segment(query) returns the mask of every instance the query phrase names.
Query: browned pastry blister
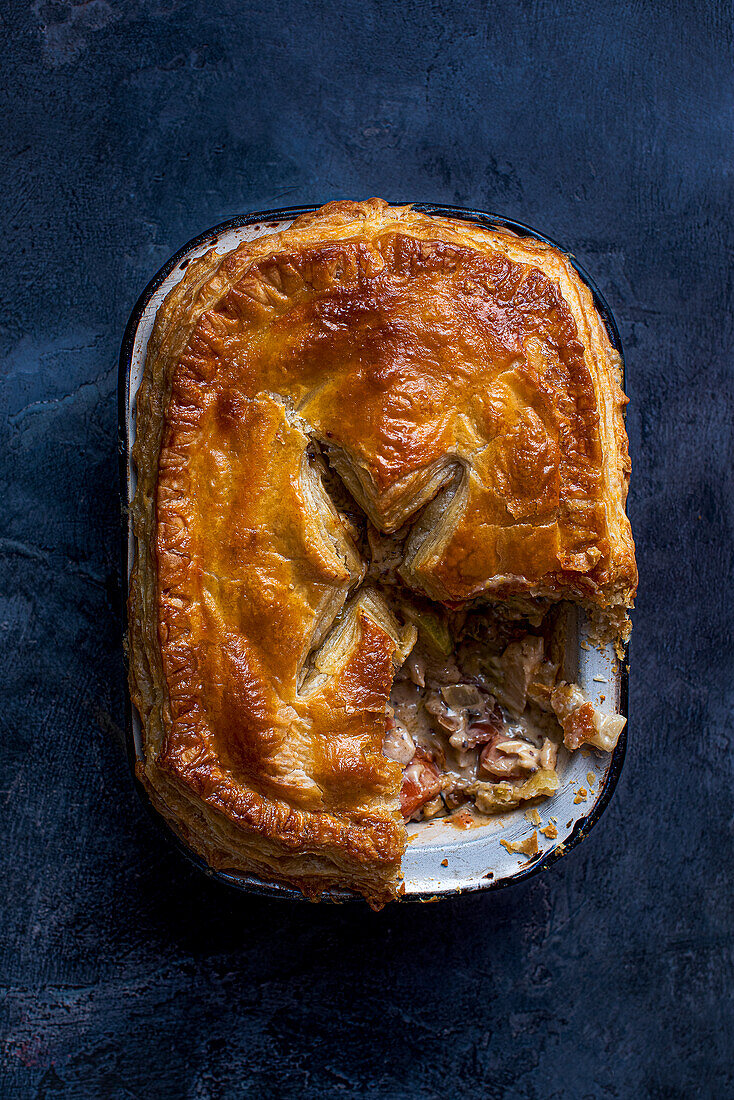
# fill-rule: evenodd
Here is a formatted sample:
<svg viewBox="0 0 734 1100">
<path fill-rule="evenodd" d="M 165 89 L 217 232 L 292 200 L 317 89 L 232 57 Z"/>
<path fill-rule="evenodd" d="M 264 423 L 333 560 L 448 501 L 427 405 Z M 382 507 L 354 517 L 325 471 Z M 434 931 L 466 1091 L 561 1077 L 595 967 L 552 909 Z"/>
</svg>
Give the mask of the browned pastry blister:
<svg viewBox="0 0 734 1100">
<path fill-rule="evenodd" d="M 402 771 L 381 752 L 393 675 L 412 645 L 411 627 L 400 625 L 378 591 L 363 583 L 365 566 L 349 527 L 324 490 L 315 443 L 378 530 L 386 533 L 413 522 L 400 571 L 405 584 L 438 602 L 533 597 L 579 602 L 619 630 L 637 587 L 634 547 L 625 509 L 629 467 L 619 363 L 589 292 L 564 254 L 543 243 L 459 221 L 430 217 L 376 200 L 334 203 L 297 220 L 289 229 L 191 263 L 158 312 L 138 399 L 134 456 L 139 482 L 132 508 L 137 551 L 130 587 L 130 677 L 133 700 L 141 715 L 145 758 L 138 768 L 155 804 L 183 839 L 215 867 L 237 870 L 296 885 L 312 898 L 335 886 L 357 890 L 377 907 L 396 894 L 406 835 L 398 800 Z"/>
</svg>

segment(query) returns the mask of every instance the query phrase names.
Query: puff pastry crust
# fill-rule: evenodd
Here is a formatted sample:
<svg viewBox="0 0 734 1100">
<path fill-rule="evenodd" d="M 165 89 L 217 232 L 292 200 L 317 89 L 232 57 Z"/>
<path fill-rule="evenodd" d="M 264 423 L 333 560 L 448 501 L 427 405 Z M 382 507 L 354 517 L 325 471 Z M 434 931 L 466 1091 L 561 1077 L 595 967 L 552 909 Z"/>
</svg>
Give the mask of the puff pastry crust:
<svg viewBox="0 0 734 1100">
<path fill-rule="evenodd" d="M 396 894 L 406 834 L 398 802 L 402 770 L 381 752 L 393 675 L 413 643 L 411 633 L 363 580 L 365 567 L 346 524 L 326 492 L 311 441 L 318 440 L 344 483 L 379 531 L 390 532 L 412 521 L 401 570 L 405 584 L 437 602 L 533 597 L 580 602 L 619 634 L 637 586 L 634 547 L 625 509 L 629 467 L 619 363 L 587 288 L 563 254 L 542 242 L 372 201 L 331 203 L 283 231 L 192 262 L 158 311 L 138 400 L 134 457 L 139 481 L 132 509 L 136 547 L 129 597 L 130 690 L 143 724 L 145 760 L 138 769 L 156 807 L 186 841 L 211 864 L 298 885 L 311 898 L 334 886 L 357 890 L 377 907 Z"/>
</svg>

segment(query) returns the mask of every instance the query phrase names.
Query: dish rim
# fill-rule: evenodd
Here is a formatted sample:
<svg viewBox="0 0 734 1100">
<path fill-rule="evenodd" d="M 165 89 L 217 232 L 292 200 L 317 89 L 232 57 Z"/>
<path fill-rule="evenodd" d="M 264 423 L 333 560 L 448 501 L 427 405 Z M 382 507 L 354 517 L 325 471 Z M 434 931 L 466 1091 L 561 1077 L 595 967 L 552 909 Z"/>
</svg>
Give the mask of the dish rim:
<svg viewBox="0 0 734 1100">
<path fill-rule="evenodd" d="M 137 794 L 157 829 L 190 863 L 209 878 L 243 894 L 300 901 L 307 900 L 298 888 L 248 875 L 214 869 L 185 843 L 154 807 L 136 772 L 137 760 L 129 685 L 128 628 L 130 510 L 129 483 L 129 438 L 130 378 L 137 332 L 152 296 L 188 254 L 210 243 L 213 248 L 223 233 L 254 224 L 280 223 L 320 209 L 323 203 L 261 210 L 234 216 L 200 233 L 180 247 L 152 277 L 136 300 L 124 330 L 118 363 L 118 449 L 122 526 L 121 556 L 122 602 L 122 645 L 125 674 L 125 743 L 128 762 Z M 587 814 L 580 817 L 568 837 L 501 879 L 481 877 L 476 882 L 456 886 L 440 892 L 418 891 L 398 896 L 397 900 L 405 902 L 427 902 L 483 891 L 495 891 L 519 884 L 549 868 L 584 840 L 606 810 L 616 787 L 625 761 L 629 722 L 628 707 L 629 685 L 627 645 L 623 657 L 618 659 L 620 683 L 619 712 L 628 720 L 613 751 L 605 780 Z M 419 213 L 468 221 L 489 229 L 504 228 L 523 237 L 534 237 L 564 254 L 592 293 L 595 307 L 603 321 L 611 342 L 620 357 L 623 390 L 626 382 L 625 359 L 619 330 L 609 304 L 588 272 L 566 248 L 526 224 L 489 212 L 439 203 L 417 202 L 412 203 L 390 202 L 391 206 L 410 206 Z M 331 890 L 322 894 L 319 900 L 334 903 L 365 900 L 348 890 Z"/>
</svg>

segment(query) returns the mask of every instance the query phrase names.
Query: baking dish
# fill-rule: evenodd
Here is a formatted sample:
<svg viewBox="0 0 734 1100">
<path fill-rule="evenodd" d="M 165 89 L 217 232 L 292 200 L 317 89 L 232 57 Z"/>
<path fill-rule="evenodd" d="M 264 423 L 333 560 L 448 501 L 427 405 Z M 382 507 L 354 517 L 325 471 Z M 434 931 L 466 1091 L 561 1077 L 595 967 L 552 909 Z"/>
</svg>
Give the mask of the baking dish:
<svg viewBox="0 0 734 1100">
<path fill-rule="evenodd" d="M 419 900 L 460 892 L 501 887 L 523 879 L 549 865 L 582 839 L 600 816 L 611 795 L 623 763 L 626 740 L 626 729 L 611 756 L 590 750 L 564 755 L 559 764 L 562 786 L 555 796 L 533 811 L 518 809 L 479 823 L 460 817 L 469 827 L 461 828 L 450 818 L 408 824 L 409 842 L 403 861 L 403 898 Z M 123 511 L 126 517 L 135 488 L 135 473 L 129 457 L 135 434 L 135 398 L 142 374 L 147 344 L 159 306 L 172 287 L 181 279 L 188 263 L 212 249 L 228 253 L 243 241 L 284 228 L 300 215 L 317 208 L 310 206 L 262 212 L 234 218 L 188 242 L 157 274 L 137 301 L 125 333 L 120 358 L 120 450 Z M 568 638 L 565 675 L 579 684 L 594 702 L 627 714 L 627 673 L 611 646 L 601 651 L 589 643 L 584 616 L 580 612 Z M 300 898 L 298 890 L 241 874 L 214 871 L 176 839 L 149 804 L 147 796 L 138 783 L 139 793 L 158 822 L 195 864 L 210 875 L 243 891 Z M 419 212 L 469 220 L 487 226 L 500 226 L 518 234 L 554 243 L 528 227 L 491 214 L 432 204 L 414 204 Z M 593 293 L 597 309 L 620 356 L 622 352 L 618 332 L 606 303 L 582 268 L 571 260 Z M 128 702 L 127 737 L 131 763 L 141 758 L 140 724 L 136 713 Z M 547 832 L 536 832 L 539 851 L 530 858 L 512 847 L 534 833 L 538 813 Z M 127 522 L 123 539 L 123 575 L 126 586 L 133 557 L 132 533 Z M 335 890 L 327 897 L 341 901 L 353 895 Z"/>
</svg>

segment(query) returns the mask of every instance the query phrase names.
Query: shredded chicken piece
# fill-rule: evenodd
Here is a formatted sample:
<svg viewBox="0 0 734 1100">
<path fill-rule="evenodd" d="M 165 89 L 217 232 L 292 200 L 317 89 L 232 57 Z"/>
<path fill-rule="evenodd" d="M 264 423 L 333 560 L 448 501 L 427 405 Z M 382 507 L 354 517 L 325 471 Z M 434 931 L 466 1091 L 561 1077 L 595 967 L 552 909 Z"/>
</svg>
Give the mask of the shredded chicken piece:
<svg viewBox="0 0 734 1100">
<path fill-rule="evenodd" d="M 382 748 L 383 754 L 389 759 L 403 765 L 409 764 L 415 755 L 416 747 L 414 740 L 405 725 L 397 719 L 388 717 L 388 728 L 385 735 Z"/>
<path fill-rule="evenodd" d="M 615 714 L 605 715 L 595 707 L 579 686 L 562 681 L 554 690 L 551 697 L 551 703 L 564 732 L 564 743 L 569 749 L 574 750 L 584 743 L 588 743 L 604 751 L 611 751 L 616 745 L 620 734 L 627 722 L 623 716 Z"/>
<path fill-rule="evenodd" d="M 482 751 L 479 762 L 480 770 L 501 779 L 521 779 L 524 773 L 533 773 L 540 765 L 540 752 L 537 747 L 519 738 L 507 738 L 504 734 L 500 733 L 495 735 Z"/>
</svg>

